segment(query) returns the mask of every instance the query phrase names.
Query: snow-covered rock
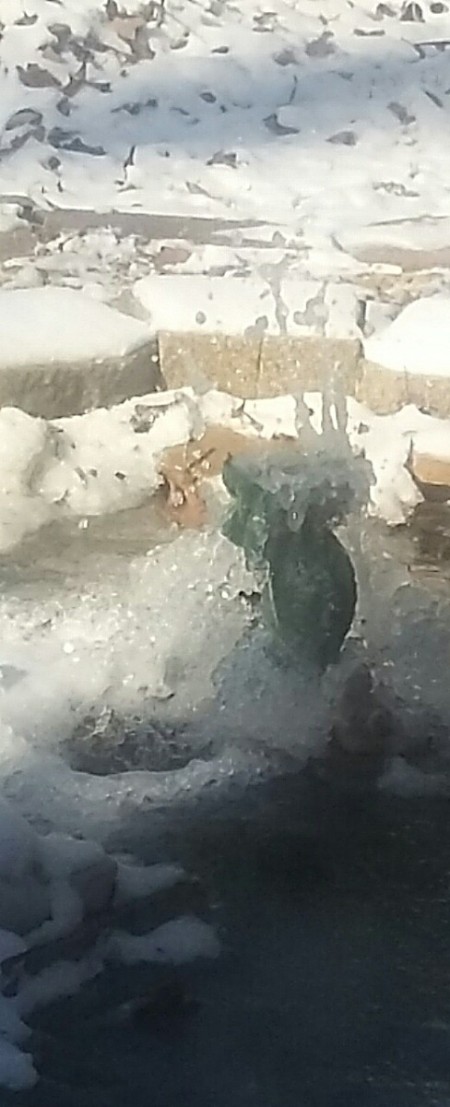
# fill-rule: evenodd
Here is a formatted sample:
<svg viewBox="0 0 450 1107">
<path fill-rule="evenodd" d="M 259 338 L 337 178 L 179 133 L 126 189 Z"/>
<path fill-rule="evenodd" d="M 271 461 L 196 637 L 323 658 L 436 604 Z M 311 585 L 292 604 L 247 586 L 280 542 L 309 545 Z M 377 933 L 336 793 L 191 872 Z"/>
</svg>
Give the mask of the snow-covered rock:
<svg viewBox="0 0 450 1107">
<path fill-rule="evenodd" d="M 408 305 L 386 329 L 374 335 L 365 342 L 365 355 L 368 360 L 386 369 L 401 373 L 420 374 L 429 377 L 450 377 L 450 296 L 442 293 L 417 300 Z"/>
</svg>

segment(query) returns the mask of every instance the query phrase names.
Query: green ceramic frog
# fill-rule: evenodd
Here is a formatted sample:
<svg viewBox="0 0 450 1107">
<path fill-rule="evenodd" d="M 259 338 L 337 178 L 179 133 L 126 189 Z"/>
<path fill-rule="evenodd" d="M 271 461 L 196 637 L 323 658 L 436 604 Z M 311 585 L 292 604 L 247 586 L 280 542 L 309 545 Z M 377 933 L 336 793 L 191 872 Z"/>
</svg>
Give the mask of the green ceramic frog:
<svg viewBox="0 0 450 1107">
<path fill-rule="evenodd" d="M 322 670 L 338 659 L 341 648 L 354 616 L 357 594 L 355 574 L 350 557 L 332 530 L 345 518 L 356 495 L 348 458 L 315 452 L 310 456 L 293 447 L 291 451 L 230 459 L 225 463 L 223 477 L 227 489 L 233 498 L 232 508 L 222 532 L 235 544 L 243 548 L 249 567 L 262 572 L 264 583 L 263 591 L 266 612 L 284 643 L 305 661 Z"/>
</svg>

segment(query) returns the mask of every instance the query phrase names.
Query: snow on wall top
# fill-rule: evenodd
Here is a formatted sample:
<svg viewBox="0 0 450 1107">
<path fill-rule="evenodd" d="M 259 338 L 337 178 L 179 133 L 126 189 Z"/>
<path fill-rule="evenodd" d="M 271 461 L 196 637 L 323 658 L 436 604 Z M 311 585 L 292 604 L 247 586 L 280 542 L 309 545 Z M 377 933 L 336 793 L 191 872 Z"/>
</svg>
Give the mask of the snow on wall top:
<svg viewBox="0 0 450 1107">
<path fill-rule="evenodd" d="M 86 360 L 103 360 L 122 357 L 150 341 L 151 334 L 146 324 L 123 314 L 73 289 L 53 287 L 35 289 L 0 291 L 0 369 L 51 363 L 74 363 Z"/>
<path fill-rule="evenodd" d="M 365 354 L 367 359 L 389 370 L 421 375 L 450 377 L 450 296 L 443 294 L 437 294 L 430 297 L 421 299 L 409 304 L 385 330 L 375 335 L 365 342 Z"/>
</svg>

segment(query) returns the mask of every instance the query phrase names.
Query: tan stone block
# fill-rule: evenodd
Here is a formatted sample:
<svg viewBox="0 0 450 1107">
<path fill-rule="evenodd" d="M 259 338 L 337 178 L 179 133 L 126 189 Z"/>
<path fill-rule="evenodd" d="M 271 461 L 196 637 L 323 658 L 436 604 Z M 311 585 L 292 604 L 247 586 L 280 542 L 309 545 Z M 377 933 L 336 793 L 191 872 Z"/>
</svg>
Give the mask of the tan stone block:
<svg viewBox="0 0 450 1107">
<path fill-rule="evenodd" d="M 407 374 L 406 378 L 408 402 L 413 404 L 430 414 L 442 417 L 450 417 L 450 379 L 444 376 L 434 377 L 425 375 Z"/>
<path fill-rule="evenodd" d="M 207 385 L 243 398 L 255 398 L 257 394 L 257 381 L 259 368 L 261 343 L 259 339 L 204 334 L 160 332 L 158 337 L 160 369 L 167 388 L 178 388 L 189 385 L 196 387 Z"/>
<path fill-rule="evenodd" d="M 360 367 L 360 373 L 356 389 L 356 399 L 365 404 L 378 414 L 388 414 L 399 410 L 409 402 L 406 374 L 388 370 L 374 363 L 363 360 Z"/>
<path fill-rule="evenodd" d="M 258 396 L 262 398 L 305 391 L 323 391 L 325 387 L 339 386 L 348 394 L 354 394 L 361 354 L 361 343 L 356 339 L 330 339 L 319 336 L 288 338 L 265 337 L 262 344 L 260 371 L 258 385 Z"/>
</svg>

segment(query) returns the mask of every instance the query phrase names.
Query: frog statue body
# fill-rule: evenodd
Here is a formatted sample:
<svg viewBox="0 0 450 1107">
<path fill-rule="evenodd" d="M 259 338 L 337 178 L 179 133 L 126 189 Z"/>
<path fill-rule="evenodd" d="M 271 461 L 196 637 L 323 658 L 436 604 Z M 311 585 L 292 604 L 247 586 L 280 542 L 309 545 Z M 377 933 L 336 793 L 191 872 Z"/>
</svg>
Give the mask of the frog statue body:
<svg viewBox="0 0 450 1107">
<path fill-rule="evenodd" d="M 340 650 L 354 618 L 357 596 L 355 573 L 349 554 L 333 531 L 346 517 L 366 485 L 366 473 L 355 465 L 343 452 L 333 457 L 321 450 L 306 454 L 294 447 L 289 450 L 227 459 L 223 474 L 225 485 L 232 498 L 232 508 L 223 528 L 224 535 L 244 550 L 248 566 L 262 575 L 265 615 L 276 628 L 278 639 L 305 662 L 321 670 L 338 660 Z"/>
</svg>

